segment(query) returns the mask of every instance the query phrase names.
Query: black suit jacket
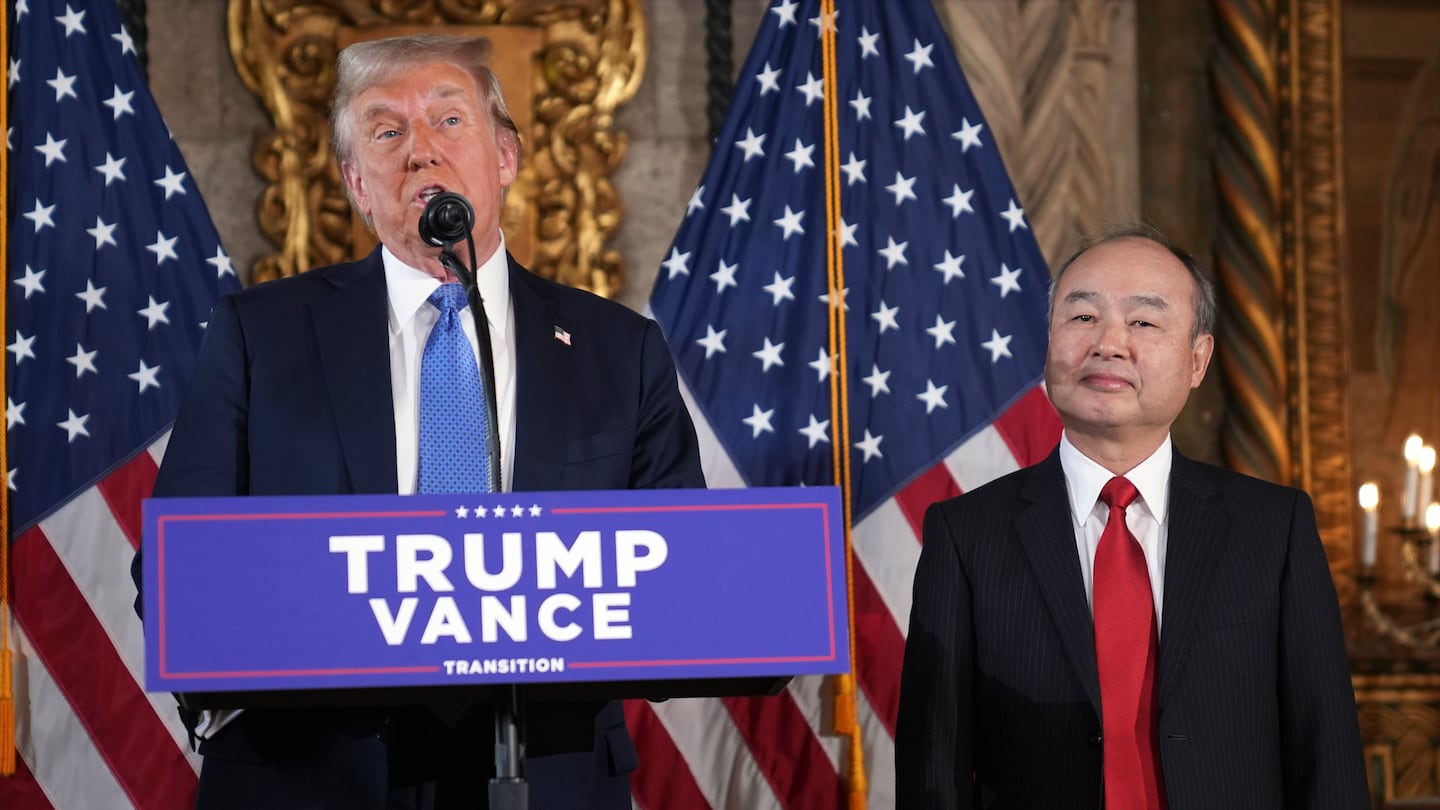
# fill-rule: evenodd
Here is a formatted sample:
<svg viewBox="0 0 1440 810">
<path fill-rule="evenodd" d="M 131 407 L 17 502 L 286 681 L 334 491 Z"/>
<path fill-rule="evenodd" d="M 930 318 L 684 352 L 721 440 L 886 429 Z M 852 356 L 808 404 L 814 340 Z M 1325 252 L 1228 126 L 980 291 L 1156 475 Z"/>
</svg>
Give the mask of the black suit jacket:
<svg viewBox="0 0 1440 810">
<path fill-rule="evenodd" d="M 389 371 L 388 296 L 379 249 L 362 261 L 332 266 L 253 288 L 220 300 L 212 314 L 195 372 L 171 435 L 154 492 L 156 497 L 397 492 L 394 415 Z M 516 428 L 513 490 L 704 487 L 692 423 L 678 393 L 672 359 L 656 324 L 608 300 L 536 277 L 509 259 L 516 356 Z M 387 752 L 381 747 L 334 746 L 335 740 L 371 738 L 382 731 L 390 737 L 389 765 L 420 774 L 453 754 L 455 732 L 430 727 L 413 715 L 399 725 L 375 712 L 284 713 L 249 711 L 200 748 L 205 757 L 287 765 L 296 758 L 326 759 L 353 773 L 362 792 L 383 789 Z M 528 722 L 532 807 L 612 806 L 617 783 L 636 763 L 619 703 L 533 705 Z M 492 728 L 472 716 L 474 759 L 457 763 L 456 772 L 484 773 L 491 758 Z M 556 325 L 571 334 L 569 346 L 554 337 Z M 211 787 L 202 776 L 202 803 Z"/>
<path fill-rule="evenodd" d="M 1334 588 L 1306 494 L 1190 460 L 1176 452 L 1172 466 L 1157 689 L 1159 745 L 1169 810 L 1281 808 L 1369 808 L 1356 711 Z M 1091 614 L 1085 597 L 1067 491 L 1057 450 L 1047 460 L 929 509 L 925 519 L 903 675 L 896 743 L 897 794 L 901 808 L 1099 808 L 1103 804 L 1100 699 Z"/>
</svg>

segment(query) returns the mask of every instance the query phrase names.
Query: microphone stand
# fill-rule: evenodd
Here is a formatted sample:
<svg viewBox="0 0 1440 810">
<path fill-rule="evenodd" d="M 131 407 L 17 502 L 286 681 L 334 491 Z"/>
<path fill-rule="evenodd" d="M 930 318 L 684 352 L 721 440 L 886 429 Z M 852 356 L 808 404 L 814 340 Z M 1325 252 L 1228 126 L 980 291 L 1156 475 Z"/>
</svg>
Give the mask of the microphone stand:
<svg viewBox="0 0 1440 810">
<path fill-rule="evenodd" d="M 528 810 L 528 784 L 523 772 L 525 737 L 523 708 L 517 687 L 513 684 L 501 690 L 503 694 L 492 704 L 495 735 L 495 775 L 488 784 L 488 804 L 491 810 Z M 454 251 L 458 240 L 442 244 L 439 260 L 464 285 L 474 321 L 480 358 L 480 372 L 488 406 L 486 414 L 487 431 L 492 440 L 489 444 L 486 462 L 493 493 L 503 491 L 500 460 L 497 397 L 492 346 L 486 314 L 473 270 L 465 267 Z M 465 238 L 469 249 L 470 268 L 477 267 L 473 238 L 467 234 Z"/>
</svg>

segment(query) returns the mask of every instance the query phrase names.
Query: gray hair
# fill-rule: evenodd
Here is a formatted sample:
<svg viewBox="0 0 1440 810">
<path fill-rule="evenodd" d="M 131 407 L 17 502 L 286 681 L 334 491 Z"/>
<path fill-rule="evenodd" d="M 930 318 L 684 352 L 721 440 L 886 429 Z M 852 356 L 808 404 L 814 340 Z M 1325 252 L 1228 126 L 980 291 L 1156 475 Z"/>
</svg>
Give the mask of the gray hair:
<svg viewBox="0 0 1440 810">
<path fill-rule="evenodd" d="M 1195 284 L 1194 320 L 1191 337 L 1192 342 L 1200 336 L 1214 333 L 1217 307 L 1215 287 L 1192 254 L 1174 245 L 1156 228 L 1146 223 L 1127 223 L 1108 228 L 1099 235 L 1089 239 L 1068 259 L 1060 267 L 1051 282 L 1047 306 L 1047 323 L 1053 315 L 1054 296 L 1061 279 L 1070 266 L 1085 253 L 1099 246 L 1122 239 L 1135 238 L 1147 240 L 1166 249 L 1186 268 Z"/>
<path fill-rule="evenodd" d="M 352 108 L 355 97 L 369 87 L 388 81 L 409 70 L 433 63 L 449 63 L 471 73 L 479 90 L 481 107 L 488 110 L 492 128 L 508 130 L 515 138 L 517 162 L 520 154 L 520 142 L 518 130 L 507 109 L 499 79 L 489 65 L 492 48 L 489 39 L 440 34 L 422 34 L 359 42 L 342 49 L 337 61 L 337 77 L 331 112 L 332 147 L 340 166 L 349 163 L 353 156 L 353 139 L 356 123 Z"/>
</svg>

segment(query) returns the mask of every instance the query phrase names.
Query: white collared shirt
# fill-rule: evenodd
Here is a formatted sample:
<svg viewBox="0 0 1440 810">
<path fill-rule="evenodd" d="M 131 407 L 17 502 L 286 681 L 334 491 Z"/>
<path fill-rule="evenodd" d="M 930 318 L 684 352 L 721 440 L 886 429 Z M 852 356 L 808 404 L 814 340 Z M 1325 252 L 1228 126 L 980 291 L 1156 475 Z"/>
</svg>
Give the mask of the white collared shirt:
<svg viewBox="0 0 1440 810">
<path fill-rule="evenodd" d="M 439 318 L 439 311 L 426 300 L 441 283 L 433 277 L 400 261 L 386 248 L 381 249 L 388 292 L 388 317 L 391 381 L 395 424 L 397 477 L 399 494 L 416 493 L 418 470 L 418 391 L 421 359 L 429 333 Z M 508 266 L 503 235 L 497 248 L 477 269 L 476 278 L 488 321 L 495 375 L 503 491 L 511 491 L 514 466 L 516 375 L 513 305 L 509 294 Z M 473 318 L 466 315 L 460 318 L 465 334 L 479 357 Z"/>
<path fill-rule="evenodd" d="M 1139 497 L 1126 511 L 1127 526 L 1139 542 L 1146 559 L 1154 605 L 1158 632 L 1162 613 L 1165 560 L 1168 535 L 1167 513 L 1170 476 L 1173 458 L 1172 445 L 1169 436 L 1148 458 L 1123 475 L 1138 489 Z M 1082 453 L 1062 434 L 1059 451 L 1070 503 L 1077 548 L 1087 601 L 1093 611 L 1093 575 L 1095 554 L 1110 512 L 1109 508 L 1099 500 L 1100 492 L 1114 474 Z"/>
</svg>

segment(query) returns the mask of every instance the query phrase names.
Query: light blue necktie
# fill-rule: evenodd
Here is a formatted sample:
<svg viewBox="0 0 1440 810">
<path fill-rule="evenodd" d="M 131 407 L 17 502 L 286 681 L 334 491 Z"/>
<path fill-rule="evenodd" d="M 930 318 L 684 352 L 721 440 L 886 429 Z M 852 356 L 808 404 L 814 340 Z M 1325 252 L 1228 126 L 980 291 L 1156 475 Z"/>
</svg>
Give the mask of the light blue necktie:
<svg viewBox="0 0 1440 810">
<path fill-rule="evenodd" d="M 418 491 L 422 493 L 470 493 L 491 491 L 488 469 L 488 404 L 474 351 L 462 328 L 461 311 L 468 304 L 462 284 L 447 283 L 439 286 L 426 300 L 441 313 L 428 337 L 421 360 L 419 397 Z"/>
</svg>

